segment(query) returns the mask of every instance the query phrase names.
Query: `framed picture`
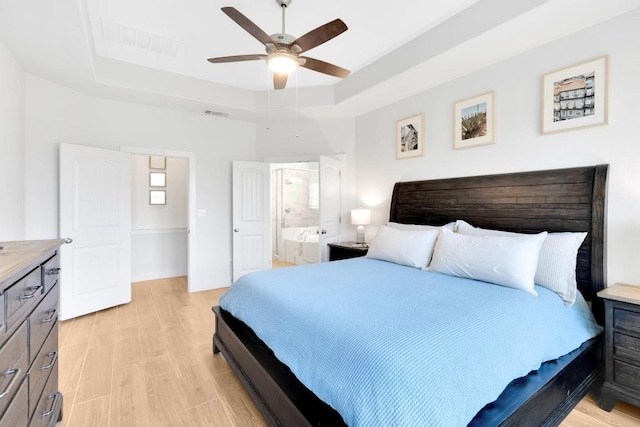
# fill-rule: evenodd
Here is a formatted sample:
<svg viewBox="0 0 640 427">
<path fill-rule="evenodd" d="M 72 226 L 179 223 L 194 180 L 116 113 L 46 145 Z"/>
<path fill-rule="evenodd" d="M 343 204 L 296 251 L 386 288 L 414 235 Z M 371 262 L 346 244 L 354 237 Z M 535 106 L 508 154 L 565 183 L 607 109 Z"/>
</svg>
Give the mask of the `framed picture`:
<svg viewBox="0 0 640 427">
<path fill-rule="evenodd" d="M 403 159 L 413 157 L 422 156 L 424 149 L 424 123 L 423 114 L 419 114 L 414 116 L 397 121 L 396 128 L 396 155 L 397 159 Z"/>
<path fill-rule="evenodd" d="M 490 92 L 465 100 L 461 101 L 455 104 L 454 109 L 454 149 L 466 148 L 495 143 L 494 128 L 494 93 Z"/>
<path fill-rule="evenodd" d="M 166 191 L 164 190 L 150 190 L 149 195 L 149 204 L 152 205 L 166 205 Z"/>
<path fill-rule="evenodd" d="M 166 174 L 163 172 L 150 172 L 149 175 L 149 183 L 150 187 L 166 187 Z"/>
<path fill-rule="evenodd" d="M 163 170 L 166 169 L 166 157 L 162 156 L 149 156 L 149 168 L 152 169 L 159 169 Z"/>
<path fill-rule="evenodd" d="M 542 132 L 547 133 L 573 129 L 582 127 L 607 124 L 608 118 L 608 96 L 607 57 L 602 57 L 547 74 L 543 78 L 543 85 Z"/>
</svg>

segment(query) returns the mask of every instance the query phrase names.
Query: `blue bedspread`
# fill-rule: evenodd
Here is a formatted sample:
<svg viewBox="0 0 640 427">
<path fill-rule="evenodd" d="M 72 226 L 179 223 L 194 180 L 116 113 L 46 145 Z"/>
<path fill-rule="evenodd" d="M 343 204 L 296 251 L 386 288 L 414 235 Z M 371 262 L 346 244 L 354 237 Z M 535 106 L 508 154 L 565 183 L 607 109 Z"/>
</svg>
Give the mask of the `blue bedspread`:
<svg viewBox="0 0 640 427">
<path fill-rule="evenodd" d="M 278 269 L 249 274 L 239 279 L 220 299 L 220 306 L 250 326 L 256 333 L 310 390 L 340 413 L 348 426 L 464 426 L 488 403 L 494 401 L 512 380 L 538 368 L 542 362 L 557 358 L 575 349 L 601 331 L 581 296 L 572 307 L 567 307 L 557 295 L 547 289 L 536 286 L 538 297 L 506 287 L 424 271 L 377 260 L 360 258 L 328 263 Z"/>
</svg>

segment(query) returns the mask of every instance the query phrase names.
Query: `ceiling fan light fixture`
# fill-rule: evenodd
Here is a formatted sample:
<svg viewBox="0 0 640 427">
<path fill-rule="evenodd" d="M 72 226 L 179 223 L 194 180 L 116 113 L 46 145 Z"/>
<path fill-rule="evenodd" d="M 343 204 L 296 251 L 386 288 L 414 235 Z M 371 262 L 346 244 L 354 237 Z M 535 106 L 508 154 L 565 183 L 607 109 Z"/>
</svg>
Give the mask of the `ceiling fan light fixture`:
<svg viewBox="0 0 640 427">
<path fill-rule="evenodd" d="M 274 73 L 281 74 L 290 74 L 298 67 L 299 63 L 298 59 L 296 56 L 286 52 L 276 52 L 269 55 L 267 59 L 267 62 L 270 68 Z"/>
</svg>

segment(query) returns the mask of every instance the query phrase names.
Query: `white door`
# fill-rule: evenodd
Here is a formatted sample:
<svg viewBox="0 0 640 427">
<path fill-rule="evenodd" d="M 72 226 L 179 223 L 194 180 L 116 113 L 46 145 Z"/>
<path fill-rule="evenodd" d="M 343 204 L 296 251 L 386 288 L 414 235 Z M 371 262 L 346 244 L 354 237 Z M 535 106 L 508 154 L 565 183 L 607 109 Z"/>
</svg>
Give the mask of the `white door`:
<svg viewBox="0 0 640 427">
<path fill-rule="evenodd" d="M 247 273 L 271 268 L 271 240 L 270 217 L 270 165 L 266 163 L 255 162 L 233 161 L 233 222 L 233 281 Z"/>
<path fill-rule="evenodd" d="M 61 258 L 62 276 L 60 294 L 60 318 L 64 320 L 101 310 L 131 301 L 130 196 L 130 159 L 128 153 L 63 143 L 60 146 L 59 173 L 60 236 L 72 239 L 72 243 L 61 246 Z"/>
<path fill-rule="evenodd" d="M 333 243 L 338 242 L 340 235 L 341 209 L 341 164 L 340 160 L 324 156 L 320 156 L 319 165 L 319 183 L 320 201 L 319 206 L 320 210 L 319 215 L 319 254 L 321 262 L 329 261 L 328 243 Z"/>
</svg>

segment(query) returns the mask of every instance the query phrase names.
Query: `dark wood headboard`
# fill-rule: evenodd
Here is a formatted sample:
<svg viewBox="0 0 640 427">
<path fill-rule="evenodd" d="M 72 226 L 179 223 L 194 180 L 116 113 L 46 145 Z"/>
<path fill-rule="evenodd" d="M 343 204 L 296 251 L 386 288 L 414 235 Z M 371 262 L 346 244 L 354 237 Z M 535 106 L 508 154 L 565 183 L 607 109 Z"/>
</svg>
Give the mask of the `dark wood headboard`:
<svg viewBox="0 0 640 427">
<path fill-rule="evenodd" d="M 605 246 L 605 202 L 608 165 L 587 167 L 434 180 L 395 183 L 390 212 L 390 221 L 399 223 L 441 225 L 460 219 L 478 227 L 525 233 L 552 232 L 589 232 L 579 251 L 577 263 L 577 275 L 578 287 L 586 299 L 592 302 L 596 319 L 602 323 L 602 306 L 595 294 L 605 286 L 606 271 Z"/>
</svg>

